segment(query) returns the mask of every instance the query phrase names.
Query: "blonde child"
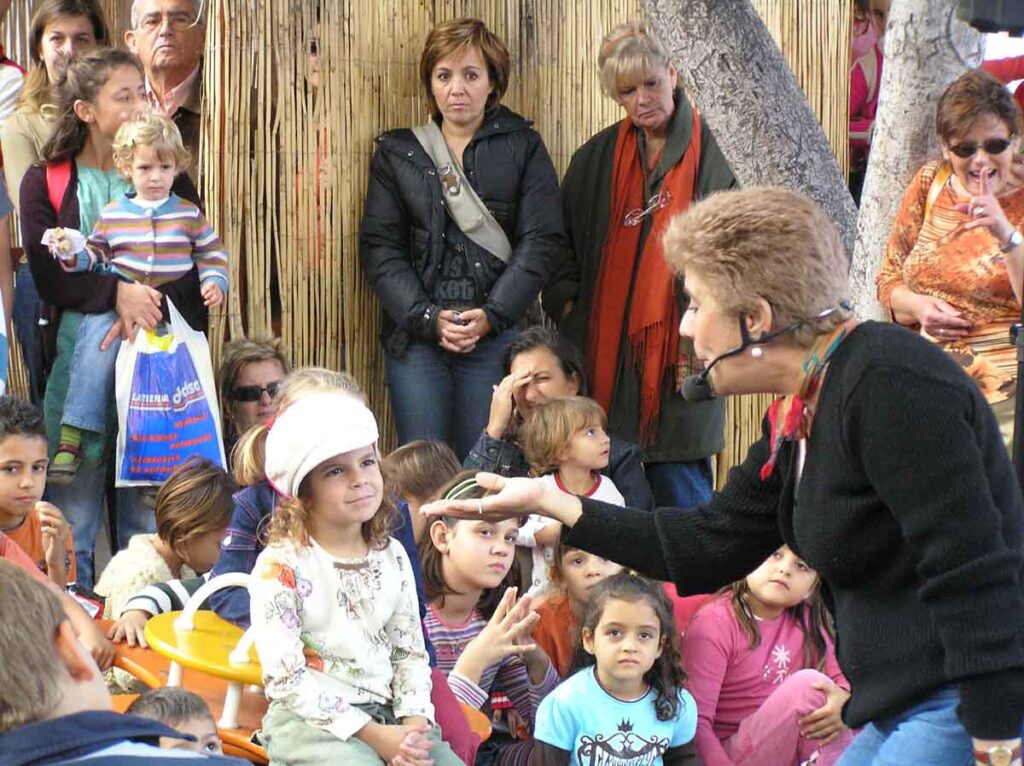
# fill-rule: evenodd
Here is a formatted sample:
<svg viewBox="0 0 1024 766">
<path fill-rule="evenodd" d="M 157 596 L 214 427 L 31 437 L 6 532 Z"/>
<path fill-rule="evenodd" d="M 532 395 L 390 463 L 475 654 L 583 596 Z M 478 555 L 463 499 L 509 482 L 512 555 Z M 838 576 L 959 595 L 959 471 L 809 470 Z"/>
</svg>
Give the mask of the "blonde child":
<svg viewBox="0 0 1024 766">
<path fill-rule="evenodd" d="M 422 541 L 427 522 L 418 509 L 431 498 L 455 475 L 461 471 L 461 466 L 453 450 L 444 442 L 421 440 L 414 440 L 392 451 L 384 460 L 384 467 L 394 486 L 400 512 L 409 517 L 413 536 L 417 545 Z"/>
<path fill-rule="evenodd" d="M 690 675 L 688 687 L 698 703 L 699 720 L 696 739 L 698 751 L 707 766 L 753 766 L 766 763 L 793 764 L 811 761 L 819 766 L 835 764 L 852 737 L 841 721 L 842 708 L 849 696 L 849 686 L 836 661 L 829 618 L 818 594 L 818 575 L 785 545 L 746 578 L 731 585 L 695 613 L 683 639 L 684 656 Z"/>
<path fill-rule="evenodd" d="M 206 755 L 219 755 L 223 752 L 221 739 L 211 712 L 205 701 L 195 693 L 179 687 L 164 687 L 145 691 L 131 703 L 124 713 L 158 721 L 183 734 L 193 737 L 194 741 L 163 736 L 158 739 L 161 749 L 186 750 Z"/>
<path fill-rule="evenodd" d="M 606 579 L 623 571 L 622 566 L 585 551 L 566 546 L 559 537 L 554 544 L 550 575 L 554 590 L 536 609 L 540 618 L 533 635 L 537 644 L 548 656 L 561 678 L 566 678 L 570 673 L 579 640 L 579 630 L 582 617 L 593 589 Z"/>
<path fill-rule="evenodd" d="M 610 438 L 607 433 L 605 413 L 597 402 L 585 397 L 575 396 L 555 399 L 532 413 L 522 426 L 521 437 L 524 454 L 533 474 L 556 486 L 563 492 L 623 506 L 625 501 L 611 479 L 601 473 L 608 465 L 610 450 Z M 531 595 L 542 595 L 549 587 L 553 545 L 561 533 L 561 524 L 534 513 L 521 528 L 517 544 L 532 549 Z"/>
<path fill-rule="evenodd" d="M 519 522 L 517 518 L 499 521 L 444 517 L 432 520 L 420 549 L 424 589 L 430 606 L 423 623 L 437 653 L 438 668 L 447 674 L 451 689 L 463 704 L 486 710 L 492 688 L 497 688 L 506 694 L 527 731 L 532 730 L 539 701 L 558 683 L 558 677 L 547 657 L 530 638 L 538 618 L 527 595 L 516 603 L 521 578 L 514 554 Z M 533 741 L 513 741 L 495 735 L 484 746 L 499 764 L 527 763 Z M 475 483 L 472 472 L 461 472 L 438 495 L 447 499 L 480 499 L 487 493 Z"/>
<path fill-rule="evenodd" d="M 650 766 L 680 764 L 688 755 L 687 744 L 693 739 L 697 722 L 697 704 L 683 686 L 686 678 L 681 665 L 678 636 L 670 604 L 660 586 L 635 575 L 622 573 L 609 578 L 596 587 L 587 604 L 582 626 L 582 645 L 592 665 L 574 674 L 540 704 L 536 728 L 537 749 L 535 762 L 547 766 L 584 766 L 597 763 L 640 763 Z M 763 764 L 782 764 L 765 759 Z"/>
<path fill-rule="evenodd" d="M 402 546 L 388 535 L 397 515 L 384 485 L 377 452 L 378 429 L 372 413 L 350 395 L 329 393 L 308 395 L 281 412 L 266 438 L 266 478 L 282 497 L 268 523 L 268 546 L 259 554 L 250 584 L 251 621 L 270 705 L 263 721 L 263 738 L 271 761 L 295 764 L 345 763 L 372 764 L 399 762 L 453 766 L 461 762 L 439 736 L 430 699 L 430 671 L 420 623 L 412 565 Z"/>
<path fill-rule="evenodd" d="M 201 294 L 208 308 L 221 304 L 228 289 L 227 255 L 221 242 L 197 206 L 170 192 L 175 177 L 187 168 L 189 156 L 175 123 L 165 116 L 147 113 L 120 126 L 113 144 L 114 163 L 121 174 L 132 182 L 135 191 L 122 196 L 105 206 L 87 242 L 79 232 L 71 229 L 49 229 L 43 239 L 66 271 L 98 271 L 155 288 L 175 281 L 197 267 Z M 121 338 L 101 352 L 100 345 L 118 318 L 116 311 L 103 313 L 84 315 L 78 331 L 70 382 L 64 404 L 59 442 L 50 470 L 51 481 L 66 484 L 74 480 L 81 457 L 82 430 L 104 433 L 114 385 L 114 366 Z"/>
<path fill-rule="evenodd" d="M 104 570 L 95 588 L 96 592 L 105 597 L 104 619 L 119 618 L 122 606 L 144 586 L 177 578 L 191 578 L 211 570 L 219 555 L 220 544 L 231 518 L 233 482 L 223 470 L 206 459 L 192 458 L 177 468 L 157 493 L 155 510 L 157 533 L 132 536 L 126 548 L 115 555 Z"/>
</svg>

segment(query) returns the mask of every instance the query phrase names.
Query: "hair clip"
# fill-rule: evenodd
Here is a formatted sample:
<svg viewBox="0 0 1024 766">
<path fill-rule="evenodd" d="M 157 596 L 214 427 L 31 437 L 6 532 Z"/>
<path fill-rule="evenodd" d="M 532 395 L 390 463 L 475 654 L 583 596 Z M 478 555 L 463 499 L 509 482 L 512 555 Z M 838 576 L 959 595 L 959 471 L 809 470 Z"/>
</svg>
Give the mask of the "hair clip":
<svg viewBox="0 0 1024 766">
<path fill-rule="evenodd" d="M 449 490 L 444 499 L 447 500 L 459 500 L 468 492 L 480 486 L 476 481 L 475 476 L 464 480 Z"/>
</svg>

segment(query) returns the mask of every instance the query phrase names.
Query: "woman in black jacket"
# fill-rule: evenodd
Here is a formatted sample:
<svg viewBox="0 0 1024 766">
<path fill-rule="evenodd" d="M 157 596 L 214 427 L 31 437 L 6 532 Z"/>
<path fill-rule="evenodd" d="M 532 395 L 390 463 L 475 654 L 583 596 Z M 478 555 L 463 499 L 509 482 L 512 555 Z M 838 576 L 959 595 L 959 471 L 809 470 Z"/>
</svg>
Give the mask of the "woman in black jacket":
<svg viewBox="0 0 1024 766">
<path fill-rule="evenodd" d="M 504 44 L 478 20 L 460 19 L 438 25 L 429 34 L 420 62 L 420 78 L 433 106 L 433 120 L 421 128 L 388 131 L 379 137 L 373 161 L 360 236 L 361 261 L 385 311 L 382 339 L 385 350 L 388 383 L 401 444 L 417 438 L 450 441 L 462 459 L 477 440 L 487 420 L 493 385 L 500 381 L 500 352 L 515 334 L 515 327 L 554 272 L 563 238 L 557 175 L 541 139 L 526 120 L 499 104 L 508 82 L 509 56 Z M 426 134 L 437 138 L 432 154 L 421 141 Z"/>
</svg>

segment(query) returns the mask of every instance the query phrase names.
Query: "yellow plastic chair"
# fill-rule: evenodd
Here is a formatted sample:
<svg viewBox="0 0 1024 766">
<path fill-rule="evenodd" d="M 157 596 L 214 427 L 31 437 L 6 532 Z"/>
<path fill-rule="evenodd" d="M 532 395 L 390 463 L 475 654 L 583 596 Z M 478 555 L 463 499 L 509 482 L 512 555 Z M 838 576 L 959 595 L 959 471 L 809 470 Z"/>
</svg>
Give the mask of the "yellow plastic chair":
<svg viewBox="0 0 1024 766">
<path fill-rule="evenodd" d="M 167 682 L 167 686 L 182 686 L 183 666 L 213 677 L 226 680 L 228 684 L 221 717 L 217 726 L 223 729 L 238 728 L 238 715 L 244 685 L 262 686 L 262 671 L 254 649 L 251 630 L 246 631 L 224 620 L 211 611 L 199 610 L 199 606 L 215 592 L 227 587 L 247 587 L 249 575 L 242 573 L 229 573 L 212 579 L 201 587 L 190 599 L 182 611 L 165 613 L 154 617 L 145 624 L 145 637 L 151 648 L 171 661 Z"/>
</svg>

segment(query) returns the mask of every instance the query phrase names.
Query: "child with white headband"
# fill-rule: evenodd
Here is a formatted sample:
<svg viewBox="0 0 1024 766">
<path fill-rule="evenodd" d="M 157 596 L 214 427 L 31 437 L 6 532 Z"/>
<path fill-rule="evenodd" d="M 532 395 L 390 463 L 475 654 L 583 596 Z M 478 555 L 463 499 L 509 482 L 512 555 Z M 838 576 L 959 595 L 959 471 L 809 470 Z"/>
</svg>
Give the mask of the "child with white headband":
<svg viewBox="0 0 1024 766">
<path fill-rule="evenodd" d="M 268 527 L 269 544 L 258 557 L 250 583 L 251 619 L 270 706 L 263 722 L 263 739 L 271 761 L 298 764 L 341 763 L 455 766 L 461 762 L 439 736 L 430 699 L 430 671 L 419 620 L 415 582 L 408 555 L 389 534 L 397 513 L 385 489 L 377 451 L 378 427 L 370 410 L 351 396 L 323 393 L 301 399 L 278 416 L 266 439 L 266 476 L 282 497 Z"/>
</svg>

